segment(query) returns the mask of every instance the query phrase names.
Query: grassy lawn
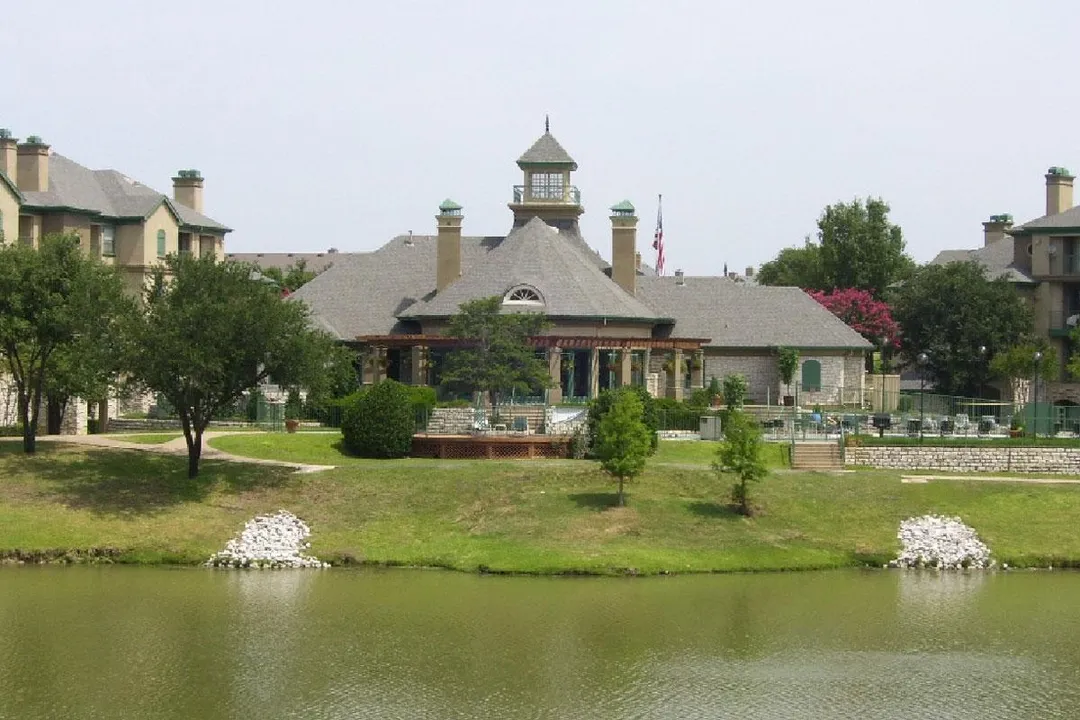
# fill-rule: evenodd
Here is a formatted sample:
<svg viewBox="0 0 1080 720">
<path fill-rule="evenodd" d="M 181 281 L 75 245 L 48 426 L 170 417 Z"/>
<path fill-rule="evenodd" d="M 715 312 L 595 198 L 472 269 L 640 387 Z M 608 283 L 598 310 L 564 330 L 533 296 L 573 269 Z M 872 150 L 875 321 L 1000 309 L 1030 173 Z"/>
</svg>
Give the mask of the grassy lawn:
<svg viewBox="0 0 1080 720">
<path fill-rule="evenodd" d="M 178 438 L 183 437 L 180 433 L 173 432 L 169 433 L 127 434 L 109 435 L 117 440 L 141 444 L 162 444 Z"/>
<path fill-rule="evenodd" d="M 312 525 L 312 551 L 327 560 L 523 572 L 639 573 L 820 568 L 880 563 L 896 555 L 896 529 L 901 519 L 929 512 L 957 515 L 976 528 L 998 558 L 1013 565 L 1080 565 L 1080 539 L 1075 520 L 1080 514 L 1080 487 L 1027 485 L 970 481 L 901 484 L 897 473 L 875 471 L 835 474 L 776 472 L 754 489 L 761 514 L 749 520 L 733 514 L 726 505 L 727 485 L 707 470 L 708 452 L 666 445 L 641 478 L 628 485 L 629 507 L 613 508 L 614 484 L 590 461 L 537 461 L 529 462 L 343 459 L 332 446 L 337 436 L 275 434 L 221 438 L 214 445 L 260 442 L 292 459 L 340 465 L 336 470 L 300 475 L 278 468 L 207 462 L 198 481 L 186 480 L 183 457 L 49 444 L 29 459 L 13 444 L 0 445 L 0 555 L 113 547 L 122 561 L 198 563 L 217 550 L 253 515 L 288 508 Z M 690 452 L 702 452 L 697 462 L 686 458 Z"/>
</svg>

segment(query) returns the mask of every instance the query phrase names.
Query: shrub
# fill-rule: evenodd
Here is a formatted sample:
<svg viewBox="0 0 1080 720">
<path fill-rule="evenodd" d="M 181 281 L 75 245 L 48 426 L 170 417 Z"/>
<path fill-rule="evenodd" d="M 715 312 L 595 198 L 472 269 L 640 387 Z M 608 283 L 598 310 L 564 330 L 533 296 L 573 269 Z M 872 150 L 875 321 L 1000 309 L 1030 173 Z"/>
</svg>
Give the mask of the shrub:
<svg viewBox="0 0 1080 720">
<path fill-rule="evenodd" d="M 733 374 L 725 377 L 723 383 L 723 394 L 725 404 L 728 410 L 741 408 L 745 403 L 748 391 L 748 387 L 746 377 L 740 374 Z"/>
<path fill-rule="evenodd" d="M 351 453 L 360 457 L 375 458 L 398 458 L 407 456 L 410 450 L 415 427 L 415 416 L 408 387 L 392 380 L 384 380 L 363 391 L 353 394 L 345 409 L 342 425 L 343 441 L 346 449 Z"/>
<path fill-rule="evenodd" d="M 595 454 L 596 442 L 600 422 L 603 417 L 612 407 L 615 391 L 604 390 L 595 398 L 589 402 L 586 422 L 589 454 Z M 659 429 L 659 404 L 665 399 L 654 399 L 643 386 L 630 386 L 629 390 L 636 393 L 641 401 L 642 411 L 642 419 L 651 436 L 650 443 L 650 454 L 654 453 L 658 447 L 659 439 L 657 433 Z"/>
</svg>

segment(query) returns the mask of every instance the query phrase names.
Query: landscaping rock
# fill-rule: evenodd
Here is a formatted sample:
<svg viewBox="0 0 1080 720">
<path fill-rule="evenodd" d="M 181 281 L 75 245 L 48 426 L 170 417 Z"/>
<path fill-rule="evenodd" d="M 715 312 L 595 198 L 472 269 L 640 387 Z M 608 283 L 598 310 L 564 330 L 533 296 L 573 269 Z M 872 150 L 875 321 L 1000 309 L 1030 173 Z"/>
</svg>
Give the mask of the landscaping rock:
<svg viewBox="0 0 1080 720">
<path fill-rule="evenodd" d="M 283 510 L 273 515 L 258 516 L 246 523 L 242 532 L 235 538 L 229 541 L 223 551 L 216 553 L 205 563 L 209 567 L 222 567 L 268 569 L 289 568 L 321 568 L 330 566 L 316 558 L 300 554 L 302 550 L 309 548 L 311 543 L 305 542 L 311 532 L 306 524 L 292 513 Z"/>
<path fill-rule="evenodd" d="M 902 521 L 897 537 L 901 544 L 901 551 L 896 561 L 891 564 L 895 567 L 928 567 L 940 569 L 987 568 L 993 565 L 988 547 L 980 541 L 975 531 L 957 518 L 929 515 Z"/>
</svg>

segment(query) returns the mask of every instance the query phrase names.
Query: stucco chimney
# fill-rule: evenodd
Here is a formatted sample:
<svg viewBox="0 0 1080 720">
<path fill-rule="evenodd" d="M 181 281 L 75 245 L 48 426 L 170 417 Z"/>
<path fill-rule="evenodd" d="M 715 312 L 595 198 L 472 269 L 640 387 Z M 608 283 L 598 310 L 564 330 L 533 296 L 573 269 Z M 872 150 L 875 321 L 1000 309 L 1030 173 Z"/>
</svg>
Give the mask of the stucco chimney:
<svg viewBox="0 0 1080 720">
<path fill-rule="evenodd" d="M 635 296 L 637 275 L 636 230 L 638 220 L 634 207 L 627 199 L 611 207 L 612 239 L 612 265 L 611 276 L 612 280 L 630 294 Z"/>
<path fill-rule="evenodd" d="M 1006 237 L 1006 231 L 1013 226 L 1013 218 L 1011 214 L 991 215 L 989 221 L 983 222 L 984 234 L 984 247 L 1003 239 Z"/>
<path fill-rule="evenodd" d="M 461 237 L 463 216 L 461 206 L 448 198 L 439 207 L 439 213 L 436 217 L 437 223 L 437 266 L 436 291 L 440 292 L 457 280 L 461 274 Z"/>
<path fill-rule="evenodd" d="M 17 174 L 16 183 L 19 189 L 24 192 L 46 192 L 49 188 L 49 146 L 38 136 L 30 135 L 25 142 L 17 146 Z"/>
<path fill-rule="evenodd" d="M 177 176 L 172 178 L 174 191 L 173 200 L 199 213 L 203 213 L 203 194 L 204 180 L 199 170 L 194 169 L 178 170 Z"/>
<path fill-rule="evenodd" d="M 1046 182 L 1046 215 L 1053 215 L 1063 212 L 1073 207 L 1073 186 L 1074 176 L 1064 167 L 1055 166 L 1049 168 L 1045 176 Z"/>
<path fill-rule="evenodd" d="M 17 183 L 17 139 L 13 137 L 11 131 L 6 128 L 0 128 L 0 169 L 13 183 Z"/>
<path fill-rule="evenodd" d="M 677 269 L 674 274 L 675 280 L 676 285 L 682 286 L 685 285 L 684 273 L 681 269 Z"/>
<path fill-rule="evenodd" d="M 642 257 L 640 252 L 635 252 L 635 269 L 640 272 L 642 263 Z"/>
</svg>

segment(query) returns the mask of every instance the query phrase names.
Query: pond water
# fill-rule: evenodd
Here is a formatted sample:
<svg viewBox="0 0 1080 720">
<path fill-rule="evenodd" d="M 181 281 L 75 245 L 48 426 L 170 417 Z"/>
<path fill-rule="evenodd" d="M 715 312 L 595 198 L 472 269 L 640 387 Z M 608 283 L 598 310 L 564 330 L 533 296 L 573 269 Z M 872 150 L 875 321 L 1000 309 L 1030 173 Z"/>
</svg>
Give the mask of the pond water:
<svg viewBox="0 0 1080 720">
<path fill-rule="evenodd" d="M 434 571 L 223 571 L 106 567 L 0 568 L 0 718 L 678 718 L 1080 718 L 1080 573 L 933 574 L 876 571 L 626 579 L 489 577 Z"/>
</svg>

